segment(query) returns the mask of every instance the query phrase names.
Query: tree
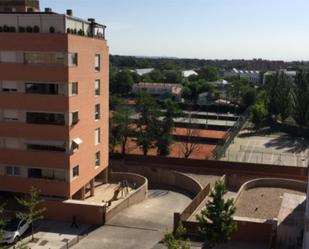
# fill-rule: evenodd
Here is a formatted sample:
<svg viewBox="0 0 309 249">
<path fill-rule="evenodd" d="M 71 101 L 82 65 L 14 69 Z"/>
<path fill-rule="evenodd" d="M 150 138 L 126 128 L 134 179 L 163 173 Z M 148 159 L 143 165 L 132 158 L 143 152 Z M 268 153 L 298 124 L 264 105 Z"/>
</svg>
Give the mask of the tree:
<svg viewBox="0 0 309 249">
<path fill-rule="evenodd" d="M 296 123 L 300 126 L 305 126 L 309 124 L 309 73 L 305 71 L 300 71 L 297 75 L 295 81 L 295 83 L 292 90 L 292 101 L 293 117 Z"/>
<path fill-rule="evenodd" d="M 164 237 L 163 241 L 164 245 L 166 245 L 168 249 L 190 249 L 190 244 L 188 239 L 186 242 L 183 238 L 183 237 L 186 233 L 186 229 L 184 228 L 182 224 L 180 224 L 180 225 L 177 229 L 175 235 L 171 232 L 167 232 Z"/>
<path fill-rule="evenodd" d="M 281 72 L 267 77 L 265 87 L 267 91 L 268 97 L 267 107 L 269 114 L 277 120 L 280 115 L 282 121 L 283 121 L 290 115 L 291 97 L 290 99 L 291 93 L 291 88 L 292 84 L 287 76 L 284 72 Z"/>
<path fill-rule="evenodd" d="M 256 100 L 256 97 L 257 93 L 255 88 L 249 88 L 245 89 L 242 93 L 242 104 L 246 107 L 248 107 L 254 104 Z"/>
<path fill-rule="evenodd" d="M 159 115 L 159 110 L 158 105 L 154 98 L 148 94 L 143 92 L 139 96 L 137 100 L 137 111 L 140 116 L 136 123 L 137 123 L 137 137 L 135 141 L 138 146 L 142 149 L 144 156 L 147 156 L 149 149 L 154 148 L 155 146 L 155 142 L 158 126 L 157 124 Z"/>
<path fill-rule="evenodd" d="M 189 158 L 194 151 L 198 151 L 200 149 L 200 145 L 196 140 L 200 135 L 200 131 L 201 130 L 192 128 L 192 123 L 191 114 L 189 114 L 189 119 L 185 129 L 186 129 L 186 133 L 181 144 L 181 148 L 183 155 L 185 158 Z"/>
<path fill-rule="evenodd" d="M 131 112 L 128 106 L 122 105 L 118 105 L 118 107 L 116 107 L 114 113 L 113 111 L 112 116 L 110 119 L 110 140 L 111 152 L 113 152 L 116 145 L 119 144 L 121 145 L 121 151 L 122 155 L 124 155 L 126 151 L 126 147 L 128 140 L 129 136 L 133 133 L 132 132 L 130 117 Z"/>
<path fill-rule="evenodd" d="M 1 205 L 0 208 L 0 249 L 4 249 L 7 248 L 3 246 L 1 242 L 3 240 L 4 232 L 3 228 L 5 227 L 6 223 L 6 219 L 4 217 L 4 211 L 5 203 Z"/>
<path fill-rule="evenodd" d="M 163 81 L 164 79 L 164 77 L 160 71 L 161 70 L 154 70 L 149 73 L 145 75 L 145 77 L 144 81 L 148 81 L 150 80 L 152 82 L 159 83 Z"/>
<path fill-rule="evenodd" d="M 268 113 L 266 108 L 264 104 L 260 103 L 256 103 L 252 108 L 251 113 L 252 113 L 251 120 L 253 124 L 254 124 L 256 128 L 260 128 L 265 121 L 267 117 Z"/>
<path fill-rule="evenodd" d="M 156 140 L 157 154 L 160 156 L 168 156 L 170 153 L 170 146 L 173 140 L 172 133 L 172 132 L 174 128 L 174 118 L 179 115 L 180 112 L 176 103 L 170 100 L 169 100 L 165 102 L 164 106 L 166 111 L 164 113 L 163 120 L 159 122 L 159 126 Z"/>
<path fill-rule="evenodd" d="M 217 68 L 209 66 L 206 66 L 200 70 L 199 73 L 199 78 L 202 79 L 203 79 L 210 82 L 212 81 L 216 81 L 218 78 L 218 73 Z"/>
<path fill-rule="evenodd" d="M 210 193 L 210 201 L 206 205 L 206 206 L 201 212 L 201 214 L 196 217 L 199 223 L 198 230 L 200 234 L 204 239 L 205 245 L 208 244 L 212 248 L 219 244 L 224 243 L 230 240 L 233 233 L 237 230 L 237 226 L 233 220 L 233 216 L 236 210 L 233 203 L 233 199 L 229 199 L 225 201 L 224 196 L 227 192 L 225 185 L 223 181 L 217 181 L 214 187 Z"/>
<path fill-rule="evenodd" d="M 163 71 L 164 81 L 164 82 L 169 83 L 178 83 L 178 84 L 182 83 L 182 77 L 181 72 L 173 70 L 165 70 L 167 71 Z"/>
<path fill-rule="evenodd" d="M 17 218 L 26 220 L 26 221 L 31 227 L 32 242 L 34 239 L 34 223 L 36 220 L 43 219 L 43 214 L 46 210 L 46 208 L 39 208 L 39 206 L 43 201 L 40 197 L 40 192 L 37 188 L 31 187 L 29 194 L 24 197 L 25 198 L 20 198 L 16 197 L 17 202 L 24 208 L 24 212 L 19 212 L 16 214 Z"/>
<path fill-rule="evenodd" d="M 134 80 L 132 76 L 132 72 L 131 72 L 128 70 L 123 70 L 118 72 L 113 76 L 111 76 L 110 83 L 110 90 L 111 94 L 121 96 L 126 96 L 131 92 L 134 82 Z"/>
</svg>

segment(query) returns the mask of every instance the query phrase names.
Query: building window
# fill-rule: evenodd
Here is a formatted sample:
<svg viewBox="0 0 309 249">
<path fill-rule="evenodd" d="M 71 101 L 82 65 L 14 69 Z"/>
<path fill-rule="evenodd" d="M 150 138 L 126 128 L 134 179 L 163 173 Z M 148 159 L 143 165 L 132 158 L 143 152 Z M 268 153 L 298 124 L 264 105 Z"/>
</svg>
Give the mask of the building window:
<svg viewBox="0 0 309 249">
<path fill-rule="evenodd" d="M 26 144 L 27 150 L 45 151 L 51 151 L 60 152 L 64 152 L 66 151 L 65 144 L 61 145 L 51 145 L 28 143 Z"/>
<path fill-rule="evenodd" d="M 95 166 L 100 166 L 100 151 L 99 151 L 95 153 Z"/>
<path fill-rule="evenodd" d="M 2 91 L 5 92 L 17 92 L 17 82 L 11 81 L 3 81 L 2 84 Z"/>
<path fill-rule="evenodd" d="M 95 129 L 95 145 L 101 144 L 100 143 L 100 128 L 96 128 L 98 129 Z"/>
<path fill-rule="evenodd" d="M 19 167 L 11 166 L 7 166 L 5 167 L 6 173 L 6 175 L 13 176 L 20 176 L 20 169 Z"/>
<path fill-rule="evenodd" d="M 42 178 L 42 169 L 34 168 L 29 168 L 28 171 L 28 177 L 31 178 Z"/>
<path fill-rule="evenodd" d="M 3 120 L 6 121 L 18 121 L 19 119 L 18 115 L 18 111 L 16 110 L 3 110 Z"/>
<path fill-rule="evenodd" d="M 78 94 L 78 84 L 79 83 L 75 82 L 71 84 L 71 90 L 70 95 L 73 96 Z"/>
<path fill-rule="evenodd" d="M 80 176 L 79 175 L 79 166 L 78 165 L 74 167 L 73 170 L 73 178 Z"/>
<path fill-rule="evenodd" d="M 76 53 L 69 53 L 68 56 L 68 66 L 70 67 L 74 67 L 78 65 L 78 54 Z"/>
<path fill-rule="evenodd" d="M 38 124 L 44 124 L 61 125 L 65 125 L 65 119 L 64 114 L 48 113 L 41 113 L 31 112 L 27 112 L 26 115 L 26 119 L 27 123 Z"/>
<path fill-rule="evenodd" d="M 79 121 L 79 113 L 77 112 L 73 112 L 72 114 L 71 112 L 72 118 L 72 124 L 71 122 L 72 126 L 76 125 Z"/>
<path fill-rule="evenodd" d="M 24 54 L 24 63 L 27 64 L 54 64 L 58 65 L 59 64 L 64 65 L 65 63 L 64 53 L 42 52 L 27 52 L 25 53 Z"/>
<path fill-rule="evenodd" d="M 37 94 L 54 95 L 58 95 L 59 93 L 58 87 L 59 88 L 58 84 L 53 84 L 35 83 L 26 83 L 25 85 L 25 89 L 27 94 Z"/>
<path fill-rule="evenodd" d="M 95 107 L 95 120 L 99 120 L 100 118 L 100 104 L 96 104 Z"/>
<path fill-rule="evenodd" d="M 100 88 L 100 80 L 99 79 L 95 81 L 95 96 L 100 96 L 101 89 Z"/>
<path fill-rule="evenodd" d="M 1 57 L 1 62 L 4 63 L 16 63 L 17 61 L 17 53 L 12 51 L 3 51 L 0 53 Z"/>
<path fill-rule="evenodd" d="M 96 54 L 95 57 L 95 71 L 99 72 L 100 70 L 101 64 L 100 66 L 101 62 L 101 58 L 100 54 Z"/>
</svg>

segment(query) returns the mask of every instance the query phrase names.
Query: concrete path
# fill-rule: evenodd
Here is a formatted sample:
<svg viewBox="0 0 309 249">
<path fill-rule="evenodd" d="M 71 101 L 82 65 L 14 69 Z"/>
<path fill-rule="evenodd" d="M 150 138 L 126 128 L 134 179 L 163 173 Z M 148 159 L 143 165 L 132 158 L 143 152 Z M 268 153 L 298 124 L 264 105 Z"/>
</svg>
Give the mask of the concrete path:
<svg viewBox="0 0 309 249">
<path fill-rule="evenodd" d="M 81 240 L 78 244 L 73 247 L 75 249 L 142 249 L 152 249 L 162 238 L 167 229 L 172 229 L 173 221 L 173 213 L 182 211 L 187 206 L 191 200 L 186 196 L 175 192 L 163 190 L 150 190 L 148 199 L 141 203 L 128 208 L 123 211 L 116 216 L 107 224 L 94 231 L 88 236 Z"/>
</svg>

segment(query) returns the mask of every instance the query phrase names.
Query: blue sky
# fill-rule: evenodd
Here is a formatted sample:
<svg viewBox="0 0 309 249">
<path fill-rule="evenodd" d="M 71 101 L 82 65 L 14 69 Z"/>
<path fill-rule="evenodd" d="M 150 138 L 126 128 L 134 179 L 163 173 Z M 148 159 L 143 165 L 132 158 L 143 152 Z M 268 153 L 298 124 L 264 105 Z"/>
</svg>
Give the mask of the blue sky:
<svg viewBox="0 0 309 249">
<path fill-rule="evenodd" d="M 187 58 L 226 59 L 250 59 L 254 58 L 292 60 L 309 60 L 309 0 L 304 0 L 41 0 L 41 8 L 50 7 L 55 11 L 64 13 L 67 8 L 72 8 L 75 16 L 87 18 L 94 17 L 97 21 L 107 25 L 107 37 L 110 48 L 111 54 L 154 56 L 167 56 Z"/>
</svg>

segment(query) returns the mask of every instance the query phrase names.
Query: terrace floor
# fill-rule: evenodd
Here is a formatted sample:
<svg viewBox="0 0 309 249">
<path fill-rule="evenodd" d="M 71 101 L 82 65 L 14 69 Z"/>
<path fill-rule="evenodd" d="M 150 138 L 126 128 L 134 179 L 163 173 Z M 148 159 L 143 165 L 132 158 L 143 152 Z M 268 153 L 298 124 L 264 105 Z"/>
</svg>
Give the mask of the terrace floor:
<svg viewBox="0 0 309 249">
<path fill-rule="evenodd" d="M 302 192 L 295 191 L 287 189 L 281 188 L 259 187 L 260 188 L 255 188 L 247 190 L 241 195 L 239 200 L 236 206 L 236 212 L 235 216 L 254 218 L 263 219 L 270 219 L 277 218 L 280 210 L 284 194 L 286 193 L 293 194 L 301 196 L 306 196 L 306 194 Z"/>
</svg>

